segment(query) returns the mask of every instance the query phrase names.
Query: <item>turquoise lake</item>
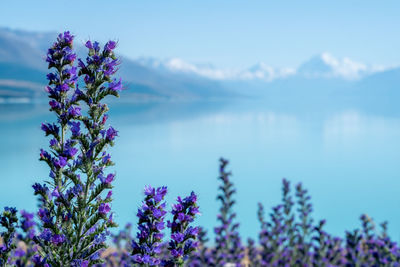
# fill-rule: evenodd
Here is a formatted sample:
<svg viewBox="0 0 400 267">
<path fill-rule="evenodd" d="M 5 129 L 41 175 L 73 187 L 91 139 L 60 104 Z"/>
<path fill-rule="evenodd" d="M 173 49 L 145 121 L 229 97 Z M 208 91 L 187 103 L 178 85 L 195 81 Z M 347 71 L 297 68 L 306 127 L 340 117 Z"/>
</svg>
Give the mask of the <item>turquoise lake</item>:
<svg viewBox="0 0 400 267">
<path fill-rule="evenodd" d="M 236 207 L 242 237 L 256 237 L 259 229 L 256 213 L 258 201 L 265 205 L 268 214 L 273 205 L 279 204 L 281 197 L 281 181 L 284 176 L 294 184 L 301 181 L 311 194 L 315 220 L 327 218 L 327 231 L 343 236 L 345 230 L 352 230 L 360 225 L 359 216 L 365 212 L 379 224 L 385 220 L 389 221 L 389 232 L 396 242 L 400 240 L 400 113 L 396 105 L 383 105 L 373 109 L 367 105 L 347 104 L 343 101 L 296 104 L 292 101 L 249 100 L 146 103 L 124 103 L 112 102 L 109 123 L 120 132 L 115 145 L 111 150 L 113 160 L 116 164 L 112 169 L 117 174 L 115 183 L 113 209 L 116 213 L 115 220 L 122 226 L 129 221 L 136 223 L 135 214 L 143 196 L 142 189 L 147 183 L 156 186 L 167 185 L 169 189 L 167 201 L 170 205 L 178 195 L 187 195 L 192 190 L 198 193 L 202 213 L 197 222 L 212 232 L 219 207 L 216 198 L 218 183 L 218 159 L 222 156 L 230 160 L 229 168 L 233 173 L 232 179 L 237 188 Z M 40 147 L 48 147 L 48 140 L 39 128 L 42 121 L 52 122 L 54 118 L 43 104 L 2 104 L 0 108 L 0 206 L 14 206 L 32 211 L 36 209 L 37 201 L 33 194 L 32 183 L 46 180 L 49 171 L 44 163 L 38 161 Z"/>
</svg>

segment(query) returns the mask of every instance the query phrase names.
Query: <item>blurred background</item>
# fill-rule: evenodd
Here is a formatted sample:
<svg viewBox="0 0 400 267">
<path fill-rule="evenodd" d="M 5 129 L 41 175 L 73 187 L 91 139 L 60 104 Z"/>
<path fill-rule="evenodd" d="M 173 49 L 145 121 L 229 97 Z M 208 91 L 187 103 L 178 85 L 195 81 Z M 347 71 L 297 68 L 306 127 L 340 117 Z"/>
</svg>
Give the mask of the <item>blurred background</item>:
<svg viewBox="0 0 400 267">
<path fill-rule="evenodd" d="M 218 159 L 222 156 L 230 160 L 233 181 L 237 188 L 236 207 L 242 236 L 255 238 L 260 228 L 256 219 L 257 202 L 262 202 L 268 209 L 281 200 L 281 181 L 284 176 L 294 183 L 301 182 L 311 192 L 315 219 L 327 218 L 327 231 L 344 237 L 344 231 L 357 228 L 361 213 L 368 213 L 376 222 L 389 221 L 389 233 L 394 240 L 400 241 L 400 110 L 399 106 L 400 92 L 400 3 L 396 1 L 336 1 L 329 3 L 318 1 L 191 1 L 74 1 L 1 1 L 0 7 L 0 204 L 34 211 L 37 203 L 31 185 L 48 177 L 48 169 L 45 164 L 38 161 L 40 148 L 49 145 L 40 128 L 41 122 L 51 122 L 56 119 L 48 110 L 45 90 L 47 69 L 44 55 L 61 31 L 70 30 L 75 36 L 75 46 L 79 55 L 84 56 L 84 43 L 89 39 L 104 43 L 109 39 L 118 41 L 117 51 L 122 61 L 119 72 L 125 87 L 120 99 L 110 99 L 110 122 L 120 133 L 112 152 L 117 178 L 115 184 L 113 208 L 117 215 L 115 219 L 121 226 L 129 221 L 136 223 L 136 211 L 143 196 L 142 189 L 147 184 L 169 187 L 168 200 L 170 204 L 178 195 L 187 195 L 192 190 L 198 193 L 201 212 L 198 222 L 212 232 L 219 206 L 216 201 L 218 169 Z"/>
</svg>

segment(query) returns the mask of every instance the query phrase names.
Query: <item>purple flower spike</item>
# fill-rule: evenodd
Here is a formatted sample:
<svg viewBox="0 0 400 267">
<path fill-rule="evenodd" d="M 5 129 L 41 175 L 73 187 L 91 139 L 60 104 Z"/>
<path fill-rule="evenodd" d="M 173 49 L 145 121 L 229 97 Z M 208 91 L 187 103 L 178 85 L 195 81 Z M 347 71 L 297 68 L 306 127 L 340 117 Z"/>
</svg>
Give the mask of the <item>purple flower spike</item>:
<svg viewBox="0 0 400 267">
<path fill-rule="evenodd" d="M 189 226 L 190 223 L 194 221 L 195 217 L 199 214 L 197 203 L 197 196 L 193 191 L 189 196 L 183 199 L 179 196 L 177 200 L 177 204 L 173 205 L 172 213 L 173 215 L 173 220 L 168 222 L 168 226 L 171 230 L 171 240 L 169 243 L 169 249 L 171 253 L 172 258 L 168 261 L 170 265 L 172 263 L 179 266 L 183 265 L 184 261 L 192 252 L 196 250 L 198 243 L 196 241 L 199 231 L 200 230 L 196 227 Z"/>
<path fill-rule="evenodd" d="M 137 215 L 139 219 L 138 227 L 139 231 L 137 234 L 137 240 L 133 240 L 131 244 L 132 246 L 132 259 L 133 263 L 140 264 L 145 263 L 151 266 L 155 266 L 160 264 L 160 259 L 156 257 L 161 249 L 163 234 L 161 231 L 164 229 L 164 218 L 166 214 L 165 207 L 165 203 L 162 202 L 167 192 L 167 187 L 160 187 L 156 189 L 150 186 L 146 186 L 144 190 L 145 195 L 145 199 L 142 204 L 142 207 L 138 209 Z"/>
<path fill-rule="evenodd" d="M 48 50 L 46 60 L 51 71 L 47 76 L 48 84 L 45 88 L 49 98 L 50 111 L 56 116 L 56 123 L 44 123 L 41 127 L 47 136 L 51 136 L 49 149 L 40 149 L 40 160 L 46 163 L 51 171 L 47 180 L 50 188 L 38 183 L 34 184 L 35 195 L 39 195 L 38 227 L 41 231 L 36 237 L 30 228 L 32 221 L 27 213 L 23 214 L 23 230 L 31 232 L 30 237 L 35 243 L 36 252 L 40 246 L 40 255 L 48 255 L 44 259 L 27 249 L 26 254 L 18 261 L 11 263 L 17 266 L 91 266 L 100 262 L 100 254 L 106 246 L 106 235 L 108 229 L 116 226 L 111 211 L 112 182 L 115 178 L 114 174 L 105 175 L 106 168 L 113 164 L 107 150 L 111 146 L 119 132 L 112 127 L 106 128 L 108 106 L 101 101 L 108 95 L 119 96 L 116 91 L 108 90 L 109 84 L 113 81 L 119 62 L 112 51 L 115 47 L 115 42 L 109 41 L 102 52 L 99 43 L 89 41 L 85 44 L 89 51 L 85 62 L 77 57 L 73 50 L 73 36 L 69 31 L 58 35 L 57 41 Z M 116 83 L 117 90 L 120 84 Z"/>
<path fill-rule="evenodd" d="M 0 229 L 3 228 L 7 231 L 0 233 L 0 235 L 2 238 L 2 243 L 0 246 L 0 262 L 3 266 L 7 263 L 10 252 L 16 248 L 15 241 L 14 240 L 16 232 L 17 223 L 18 223 L 17 211 L 15 208 L 5 207 L 3 213 L 0 214 Z"/>
<path fill-rule="evenodd" d="M 237 231 L 239 224 L 232 222 L 236 215 L 233 210 L 233 206 L 235 203 L 233 196 L 236 191 L 233 184 L 230 180 L 231 173 L 226 171 L 226 166 L 228 165 L 228 161 L 222 158 L 220 160 L 220 174 L 219 178 L 223 184 L 219 187 L 220 193 L 216 198 L 221 201 L 220 213 L 217 217 L 221 224 L 213 230 L 216 234 L 215 240 L 216 246 L 213 252 L 217 266 L 229 263 L 240 264 L 244 256 L 244 249 L 241 243 L 240 237 Z"/>
</svg>

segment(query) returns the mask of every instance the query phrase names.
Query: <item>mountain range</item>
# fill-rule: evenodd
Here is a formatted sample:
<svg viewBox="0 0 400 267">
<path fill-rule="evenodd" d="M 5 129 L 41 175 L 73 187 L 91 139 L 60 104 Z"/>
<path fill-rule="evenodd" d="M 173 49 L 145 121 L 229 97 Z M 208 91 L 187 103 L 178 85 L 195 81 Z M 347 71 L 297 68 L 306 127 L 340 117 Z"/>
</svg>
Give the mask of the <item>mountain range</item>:
<svg viewBox="0 0 400 267">
<path fill-rule="evenodd" d="M 288 96 L 297 97 L 339 94 L 350 95 L 354 97 L 391 97 L 400 95 L 400 67 L 385 68 L 381 66 L 370 66 L 352 60 L 348 58 L 338 59 L 328 53 L 322 53 L 311 58 L 296 68 L 274 68 L 263 62 L 258 63 L 245 69 L 220 69 L 208 64 L 192 64 L 178 58 L 174 58 L 163 60 L 152 58 L 143 58 L 133 59 L 120 55 L 121 63 L 119 73 L 123 80 L 126 88 L 125 99 L 140 101 L 186 100 L 197 99 L 215 99 L 246 96 Z M 45 79 L 47 71 L 45 59 L 46 50 L 56 39 L 57 34 L 53 32 L 33 32 L 4 28 L 0 28 L 0 102 L 15 101 L 29 101 L 42 98 L 44 94 Z M 78 43 L 76 47 L 78 56 L 84 55 L 86 47 Z"/>
</svg>

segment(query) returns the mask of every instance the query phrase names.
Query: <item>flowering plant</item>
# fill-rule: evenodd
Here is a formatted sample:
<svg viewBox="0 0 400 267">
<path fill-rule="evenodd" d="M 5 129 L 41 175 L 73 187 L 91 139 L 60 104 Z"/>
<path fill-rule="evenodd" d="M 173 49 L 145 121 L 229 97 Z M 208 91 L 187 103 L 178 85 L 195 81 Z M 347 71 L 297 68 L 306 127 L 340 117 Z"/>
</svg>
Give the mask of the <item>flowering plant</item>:
<svg viewBox="0 0 400 267">
<path fill-rule="evenodd" d="M 196 240 L 199 232 L 199 227 L 193 227 L 188 225 L 193 222 L 197 214 L 199 214 L 199 209 L 197 205 L 197 197 L 195 193 L 191 192 L 189 196 L 183 199 L 180 197 L 177 198 L 177 203 L 173 207 L 172 211 L 173 219 L 172 221 L 168 221 L 168 226 L 171 230 L 171 238 L 168 249 L 169 249 L 171 253 L 171 257 L 170 262 L 177 266 L 183 266 L 184 262 L 193 251 L 195 251 L 199 243 L 193 240 Z"/>
<path fill-rule="evenodd" d="M 115 42 L 109 41 L 102 50 L 97 42 L 87 41 L 86 46 L 89 50 L 85 63 L 79 58 L 78 67 L 74 65 L 77 56 L 73 51 L 73 37 L 68 31 L 58 36 L 57 42 L 48 50 L 47 57 L 48 66 L 55 71 L 47 75 L 50 84 L 46 87 L 50 99 L 49 103 L 50 109 L 57 117 L 57 123 L 42 123 L 42 129 L 46 135 L 51 137 L 48 151 L 41 149 L 40 160 L 44 161 L 50 168 L 49 180 L 44 184 L 37 183 L 33 185 L 36 195 L 40 196 L 40 207 L 38 213 L 40 220 L 40 233 L 34 237 L 35 242 L 40 246 L 36 260 L 56 266 L 78 265 L 101 262 L 99 252 L 106 247 L 105 238 L 109 228 L 117 226 L 113 220 L 111 210 L 112 183 L 115 177 L 113 173 L 104 173 L 107 167 L 113 165 L 109 155 L 106 151 L 107 147 L 113 145 L 118 132 L 112 127 L 106 127 L 108 106 L 100 101 L 108 95 L 118 96 L 118 92 L 122 89 L 120 80 L 111 79 L 119 62 L 113 51 L 116 46 Z M 79 77 L 83 77 L 84 90 L 79 89 L 78 81 Z M 81 104 L 85 105 L 86 115 L 82 111 Z"/>
<path fill-rule="evenodd" d="M 197 204 L 197 197 L 193 191 L 190 196 L 183 199 L 178 197 L 177 202 L 172 209 L 173 220 L 168 222 L 167 226 L 171 229 L 171 238 L 169 242 L 168 249 L 170 252 L 170 256 L 164 255 L 163 251 L 165 247 L 163 241 L 164 235 L 162 231 L 165 227 L 166 205 L 164 199 L 167 192 L 167 187 L 154 188 L 150 186 L 146 186 L 144 191 L 145 197 L 141 207 L 138 209 L 137 216 L 139 218 L 137 238 L 132 241 L 132 261 L 136 264 L 148 266 L 183 266 L 184 262 L 197 247 L 197 241 L 198 228 L 188 225 L 193 222 L 199 211 Z"/>
<path fill-rule="evenodd" d="M 4 243 L 0 245 L 0 266 L 1 266 L 5 265 L 8 261 L 8 259 L 12 250 L 16 248 L 16 246 L 14 242 L 14 238 L 18 221 L 17 215 L 17 211 L 15 208 L 5 207 L 3 212 L 1 216 L 0 217 L 0 224 L 4 229 L 5 227 L 6 231 L 1 233 L 1 237 Z"/>
<path fill-rule="evenodd" d="M 216 234 L 215 242 L 216 246 L 214 250 L 214 257 L 216 266 L 222 266 L 226 264 L 234 264 L 239 267 L 244 255 L 244 251 L 238 231 L 239 223 L 234 223 L 234 219 L 236 218 L 236 213 L 232 210 L 235 203 L 233 196 L 236 192 L 233 184 L 230 180 L 231 173 L 226 171 L 226 167 L 229 162 L 221 157 L 220 162 L 220 174 L 219 178 L 222 183 L 219 187 L 220 193 L 217 198 L 221 203 L 220 213 L 219 213 L 217 218 L 221 226 L 215 227 L 214 231 Z"/>
</svg>

